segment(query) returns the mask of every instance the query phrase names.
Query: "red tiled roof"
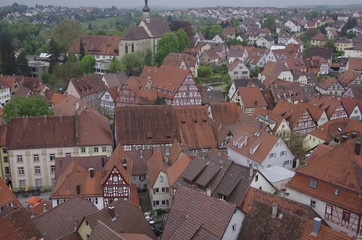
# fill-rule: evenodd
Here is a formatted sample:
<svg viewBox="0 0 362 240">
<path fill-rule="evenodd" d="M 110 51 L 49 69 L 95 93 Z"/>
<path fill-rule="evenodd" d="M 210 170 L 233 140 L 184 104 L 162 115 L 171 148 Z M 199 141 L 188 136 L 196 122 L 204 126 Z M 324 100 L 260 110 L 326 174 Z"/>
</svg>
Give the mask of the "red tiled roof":
<svg viewBox="0 0 362 240">
<path fill-rule="evenodd" d="M 13 207 L 17 206 L 21 208 L 23 207 L 22 205 L 16 197 L 3 180 L 4 179 L 0 178 L 0 208 L 1 208 L 12 203 Z"/>
<path fill-rule="evenodd" d="M 67 53 L 79 54 L 80 52 L 80 43 L 82 42 L 84 49 L 84 50 L 86 54 L 95 55 L 105 55 L 118 56 L 119 54 L 119 46 L 121 41 L 121 37 L 119 36 L 97 35 L 81 35 L 74 41 L 68 50 Z"/>
<path fill-rule="evenodd" d="M 82 97 L 101 92 L 106 90 L 106 87 L 104 83 L 100 77 L 95 74 L 91 74 L 93 75 L 82 76 L 77 78 L 71 78 L 69 84 L 72 83 L 75 89 L 78 93 L 80 97 Z"/>
<path fill-rule="evenodd" d="M 318 32 L 316 35 L 311 38 L 311 40 L 318 41 L 325 41 L 326 39 L 326 38 L 322 33 Z"/>
<path fill-rule="evenodd" d="M 180 176 L 187 167 L 191 162 L 191 161 L 190 157 L 185 154 L 182 154 L 181 156 L 172 166 L 167 169 L 167 174 L 169 182 L 169 185 L 172 186 Z"/>
<path fill-rule="evenodd" d="M 153 187 L 161 171 L 166 174 L 169 167 L 169 165 L 164 162 L 164 157 L 159 148 L 155 148 L 153 154 L 149 160 L 147 162 L 148 174 L 149 180 L 149 184 L 151 188 Z"/>
<path fill-rule="evenodd" d="M 253 87 L 239 87 L 238 89 L 241 103 L 240 103 L 244 108 L 257 107 L 266 107 L 267 105 L 266 101 L 259 88 L 260 87 L 255 86 Z"/>
<path fill-rule="evenodd" d="M 212 117 L 212 119 L 214 119 L 216 123 L 224 125 L 234 124 L 238 119 L 242 113 L 241 108 L 234 102 L 226 102 L 222 103 L 212 102 L 210 105 Z"/>
</svg>

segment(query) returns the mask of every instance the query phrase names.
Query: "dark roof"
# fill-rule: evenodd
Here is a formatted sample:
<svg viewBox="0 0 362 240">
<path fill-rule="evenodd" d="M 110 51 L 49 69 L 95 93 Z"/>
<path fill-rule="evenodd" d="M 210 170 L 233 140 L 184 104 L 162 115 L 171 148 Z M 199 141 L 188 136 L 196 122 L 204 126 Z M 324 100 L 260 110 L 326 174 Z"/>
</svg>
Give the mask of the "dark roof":
<svg viewBox="0 0 362 240">
<path fill-rule="evenodd" d="M 0 218 L 0 239 L 15 240 L 41 239 L 43 237 L 41 233 L 34 224 L 31 218 L 32 212 L 27 211 L 23 208 L 19 208 L 12 211 L 5 216 Z"/>
<path fill-rule="evenodd" d="M 148 39 L 149 37 L 149 36 L 143 27 L 132 27 L 130 28 L 129 28 L 124 36 L 122 36 L 122 41 L 132 41 L 137 40 Z"/>
<path fill-rule="evenodd" d="M 265 87 L 258 79 L 238 79 L 233 81 L 236 88 L 236 89 L 240 87 L 244 87 L 253 85 L 258 86 L 262 91 L 263 89 L 264 91 Z"/>
<path fill-rule="evenodd" d="M 314 56 L 321 57 L 327 59 L 332 59 L 333 51 L 333 49 L 329 48 L 324 48 L 312 47 L 308 49 L 306 54 L 306 58 L 312 58 Z"/>
<path fill-rule="evenodd" d="M 91 233 L 88 239 L 89 240 L 111 240 L 109 239 L 116 240 L 122 240 L 124 239 L 120 237 L 119 234 L 114 231 L 102 222 L 101 220 L 97 220 L 97 223 L 95 227 Z"/>
<path fill-rule="evenodd" d="M 169 27 L 168 26 L 163 20 L 159 18 L 154 18 L 156 19 L 150 19 L 148 22 L 147 20 L 143 20 L 143 22 L 149 30 L 154 38 L 160 38 L 165 32 L 169 31 Z"/>
<path fill-rule="evenodd" d="M 34 218 L 33 221 L 36 226 L 40 231 L 43 236 L 47 239 L 58 239 L 68 235 L 73 232 L 80 223 L 84 216 L 94 213 L 98 211 L 94 204 L 90 201 L 83 199 L 79 197 L 75 196 L 54 208 L 46 212 L 41 215 Z"/>
<path fill-rule="evenodd" d="M 70 79 L 70 83 L 68 84 L 72 83 L 75 89 L 81 98 L 82 97 L 87 96 L 92 94 L 101 92 L 106 90 L 106 87 L 104 83 L 100 77 L 95 74 L 91 74 L 93 75 L 89 75 Z"/>
<path fill-rule="evenodd" d="M 238 119 L 242 114 L 241 108 L 238 106 L 236 102 L 226 102 L 222 103 L 212 102 L 210 105 L 211 118 L 218 124 L 226 125 L 235 124 Z"/>
<path fill-rule="evenodd" d="M 171 106 L 165 105 L 158 106 L 124 106 L 116 108 L 115 113 L 115 120 L 116 142 L 123 145 L 142 144 L 149 144 L 172 143 L 175 138 L 179 139 L 179 131 L 176 116 Z"/>
<path fill-rule="evenodd" d="M 201 91 L 202 99 L 203 104 L 209 104 L 213 102 L 225 102 L 225 100 L 224 96 L 221 91 L 217 90 L 213 90 L 213 91 Z"/>
<path fill-rule="evenodd" d="M 102 221 L 106 225 L 115 232 L 120 233 L 130 233 L 145 234 L 151 238 L 156 239 L 151 227 L 145 218 L 140 208 L 126 201 L 120 199 L 109 205 L 114 207 L 115 215 L 116 219 L 112 219 L 109 213 L 109 208 L 104 208 L 92 214 L 86 215 L 85 218 L 92 229 L 95 229 L 98 221 Z"/>
<path fill-rule="evenodd" d="M 120 36 L 98 35 L 81 35 L 75 40 L 74 40 L 72 44 L 66 53 L 80 54 L 80 44 L 82 43 L 84 48 L 85 54 L 96 55 L 105 55 L 118 56 L 119 54 L 119 46 L 121 41 L 121 37 Z"/>
<path fill-rule="evenodd" d="M 128 80 L 128 75 L 126 73 L 122 72 L 117 72 L 119 73 L 115 73 L 105 74 L 102 79 L 103 80 L 107 83 L 106 84 L 109 88 L 111 87 L 122 86 L 123 83 Z"/>
<path fill-rule="evenodd" d="M 171 210 L 170 211 L 162 238 L 165 239 L 195 239 L 218 239 L 222 238 L 232 216 L 236 210 L 236 205 L 207 196 L 204 194 L 184 186 L 182 186 L 177 191 L 173 201 Z"/>
</svg>

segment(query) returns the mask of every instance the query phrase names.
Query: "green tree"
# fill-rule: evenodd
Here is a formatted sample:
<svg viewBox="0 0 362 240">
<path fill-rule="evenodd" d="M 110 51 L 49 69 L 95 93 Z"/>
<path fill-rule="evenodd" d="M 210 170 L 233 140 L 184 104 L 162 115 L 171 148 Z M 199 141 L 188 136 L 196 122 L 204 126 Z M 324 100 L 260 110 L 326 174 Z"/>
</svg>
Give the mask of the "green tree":
<svg viewBox="0 0 362 240">
<path fill-rule="evenodd" d="M 25 51 L 21 51 L 16 60 L 17 64 L 17 73 L 18 75 L 27 76 L 25 77 L 30 76 L 30 70 L 31 70 L 29 66 L 28 65 L 28 58 L 27 60 Z"/>
<path fill-rule="evenodd" d="M 198 72 L 198 76 L 201 78 L 203 78 L 211 76 L 213 73 L 213 68 L 209 66 L 205 65 L 201 65 L 200 67 L 199 65 Z"/>
<path fill-rule="evenodd" d="M 79 60 L 83 60 L 82 59 L 85 55 L 85 51 L 83 41 L 82 43 L 82 39 L 80 39 L 80 45 L 79 56 Z"/>
<path fill-rule="evenodd" d="M 347 33 L 346 33 L 345 37 L 349 39 L 351 39 L 355 37 L 356 37 L 356 33 L 351 31 Z"/>
<path fill-rule="evenodd" d="M 144 56 L 144 65 L 147 66 L 152 66 L 153 64 L 153 58 L 151 49 L 147 49 L 147 50 Z"/>
<path fill-rule="evenodd" d="M 61 22 L 55 27 L 51 30 L 51 36 L 58 45 L 60 50 L 62 50 L 59 52 L 64 52 L 68 49 L 75 39 L 81 35 L 82 31 L 81 25 L 78 21 L 74 20 L 66 19 Z"/>
<path fill-rule="evenodd" d="M 43 72 L 41 75 L 41 79 L 43 83 L 47 83 L 50 82 L 51 78 L 51 74 L 47 72 Z"/>
<path fill-rule="evenodd" d="M 85 55 L 81 60 L 80 62 L 83 68 L 85 74 L 89 74 L 93 73 L 94 66 L 96 62 L 95 57 L 92 55 Z"/>
<path fill-rule="evenodd" d="M 16 74 L 17 71 L 16 66 L 16 61 L 14 51 L 12 44 L 12 40 L 10 36 L 8 35 L 3 35 L 1 39 L 0 46 L 0 69 L 2 74 L 9 75 Z"/>
<path fill-rule="evenodd" d="M 241 23 L 239 19 L 235 18 L 233 18 L 230 25 L 233 27 L 239 27 Z"/>
<path fill-rule="evenodd" d="M 37 116 L 52 115 L 53 113 L 49 108 L 47 102 L 41 97 L 37 96 L 33 96 L 29 98 L 28 98 L 24 96 L 19 96 L 10 100 L 4 107 L 4 111 L 2 116 L 6 123 L 10 123 L 10 120 L 14 117 L 33 116 Z"/>
<path fill-rule="evenodd" d="M 161 97 L 157 97 L 154 103 L 154 105 L 165 105 L 166 104 L 165 99 Z"/>
<path fill-rule="evenodd" d="M 125 54 L 127 55 L 123 56 L 121 60 L 124 67 L 124 72 L 129 76 L 138 76 L 141 72 L 143 68 L 143 57 L 141 53 L 139 52 L 134 52 L 136 53 Z"/>
<path fill-rule="evenodd" d="M 222 25 L 216 24 L 214 24 L 210 26 L 208 33 L 208 39 L 212 39 L 213 38 L 218 34 L 220 34 L 223 30 L 221 26 Z"/>
<path fill-rule="evenodd" d="M 286 134 L 281 137 L 282 139 L 296 158 L 299 158 L 300 160 L 304 160 L 305 156 L 305 151 L 306 151 L 303 146 L 303 137 L 300 133 L 296 132 L 292 132 L 288 134 Z"/>
<path fill-rule="evenodd" d="M 311 29 L 307 29 L 300 37 L 300 38 L 304 43 L 309 42 L 311 38 L 315 36 L 318 32 L 318 29 L 316 28 L 309 28 Z"/>
<path fill-rule="evenodd" d="M 190 43 L 189 38 L 186 32 L 182 29 L 178 29 L 176 33 L 178 39 L 179 45 L 178 52 L 182 52 L 185 49 L 190 47 Z"/>
<path fill-rule="evenodd" d="M 228 46 L 235 45 L 243 45 L 243 42 L 235 38 L 231 38 L 224 42 L 224 44 Z"/>
<path fill-rule="evenodd" d="M 265 20 L 263 24 L 263 28 L 267 28 L 273 33 L 274 33 L 276 29 L 275 16 L 273 15 L 269 15 L 266 20 Z"/>
<path fill-rule="evenodd" d="M 74 54 L 72 53 L 68 55 L 67 58 L 67 62 L 78 62 L 78 57 Z"/>
<path fill-rule="evenodd" d="M 66 86 L 68 82 L 67 81 L 71 78 L 79 77 L 83 75 L 84 75 L 84 71 L 83 67 L 80 62 L 72 63 L 74 62 L 65 62 L 65 63 L 61 65 L 55 66 L 49 83 L 53 86 L 64 87 Z"/>
<path fill-rule="evenodd" d="M 117 59 L 113 59 L 109 64 L 108 71 L 112 73 L 120 72 L 124 71 L 124 67 L 121 60 Z"/>
<path fill-rule="evenodd" d="M 175 52 L 179 52 L 179 45 L 178 36 L 174 33 L 176 32 L 167 32 L 165 33 L 164 33 L 158 43 L 158 47 L 156 55 L 155 60 L 156 65 L 160 66 L 162 63 L 165 57 L 170 53 Z"/>
<path fill-rule="evenodd" d="M 260 72 L 260 68 L 257 66 L 255 67 L 254 68 L 250 70 L 250 73 L 251 77 L 258 77 L 258 75 Z"/>
<path fill-rule="evenodd" d="M 55 39 L 51 39 L 50 43 L 49 44 L 50 52 L 49 52 L 51 55 L 49 61 L 49 73 L 51 73 L 53 72 L 53 68 L 58 64 L 58 59 L 60 55 L 60 51 L 57 44 L 54 40 Z"/>
</svg>

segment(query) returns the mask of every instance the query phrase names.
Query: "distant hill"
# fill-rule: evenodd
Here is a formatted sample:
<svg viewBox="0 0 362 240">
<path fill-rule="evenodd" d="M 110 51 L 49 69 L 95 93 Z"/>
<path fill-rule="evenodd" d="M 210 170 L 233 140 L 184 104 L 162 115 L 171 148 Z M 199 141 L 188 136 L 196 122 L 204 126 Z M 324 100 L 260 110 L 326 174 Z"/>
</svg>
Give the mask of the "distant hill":
<svg viewBox="0 0 362 240">
<path fill-rule="evenodd" d="M 288 8 L 305 8 L 322 9 L 353 9 L 357 10 L 361 9 L 362 11 L 362 4 L 349 4 L 345 5 L 306 5 L 292 6 L 288 6 Z"/>
</svg>

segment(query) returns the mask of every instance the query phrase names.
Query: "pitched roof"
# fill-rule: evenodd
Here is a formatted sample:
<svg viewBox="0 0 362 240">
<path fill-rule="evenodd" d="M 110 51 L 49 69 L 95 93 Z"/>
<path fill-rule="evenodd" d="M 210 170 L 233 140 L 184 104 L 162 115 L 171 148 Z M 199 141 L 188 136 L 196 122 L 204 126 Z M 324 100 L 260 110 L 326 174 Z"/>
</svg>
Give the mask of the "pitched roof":
<svg viewBox="0 0 362 240">
<path fill-rule="evenodd" d="M 149 19 L 149 21 L 145 20 L 143 20 L 143 22 L 151 33 L 154 38 L 160 38 L 165 32 L 169 31 L 169 27 L 168 26 L 162 19 L 158 18 L 151 18 L 153 19 Z"/>
<path fill-rule="evenodd" d="M 34 204 L 31 209 L 30 211 L 38 215 L 40 215 L 49 210 L 53 208 L 52 205 L 52 203 L 44 199 L 39 202 Z"/>
<path fill-rule="evenodd" d="M 233 136 L 233 137 L 227 145 L 227 147 L 244 156 L 256 162 L 261 164 L 266 158 L 273 147 L 279 139 L 278 137 L 255 128 L 247 125 L 241 125 L 238 130 Z M 241 143 L 245 140 L 245 145 L 240 147 L 237 145 Z"/>
<path fill-rule="evenodd" d="M 284 119 L 283 117 L 278 114 L 272 112 L 260 107 L 256 107 L 252 115 L 254 117 L 263 121 L 264 122 L 266 122 L 271 125 L 275 124 L 274 128 L 271 130 L 276 131 L 278 131 L 277 130 Z"/>
<path fill-rule="evenodd" d="M 101 92 L 106 90 L 106 87 L 104 83 L 101 78 L 97 75 L 96 74 L 92 74 L 92 75 L 83 76 L 76 78 L 72 78 L 70 79 L 70 83 L 72 83 L 80 97 L 82 97 L 90 95 Z"/>
<path fill-rule="evenodd" d="M 223 91 L 217 90 L 208 91 L 203 90 L 201 93 L 202 99 L 202 103 L 205 104 L 209 104 L 213 102 L 225 102 L 225 98 L 222 92 Z"/>
<path fill-rule="evenodd" d="M 348 70 L 362 71 L 362 58 L 349 58 L 347 65 L 348 65 Z"/>
<path fill-rule="evenodd" d="M 80 54 L 80 44 L 82 43 L 84 48 L 85 54 L 96 55 L 105 55 L 118 56 L 119 54 L 119 46 L 121 41 L 121 37 L 120 36 L 98 35 L 82 35 L 77 38 L 77 39 L 73 41 L 72 45 L 68 49 L 67 53 Z"/>
<path fill-rule="evenodd" d="M 176 116 L 171 106 L 167 105 L 160 105 L 158 106 L 154 105 L 152 106 L 127 106 L 117 107 L 115 111 L 115 120 L 116 142 L 123 145 L 138 144 L 150 144 L 169 143 L 173 143 L 174 139 L 179 139 L 179 129 Z"/>
<path fill-rule="evenodd" d="M 127 74 L 123 72 L 119 72 L 117 73 L 109 73 L 104 75 L 102 79 L 102 81 L 103 79 L 108 87 L 112 87 L 121 86 L 128 78 Z"/>
<path fill-rule="evenodd" d="M 17 206 L 21 208 L 23 207 L 19 200 L 16 197 L 6 184 L 2 178 L 0 178 L 0 208 L 10 204 L 14 206 L 13 207 Z"/>
<path fill-rule="evenodd" d="M 226 125 L 233 124 L 236 122 L 242 113 L 241 108 L 235 102 L 231 102 L 219 103 L 214 102 L 210 103 L 211 112 L 211 116 L 214 121 L 218 124 Z"/>
<path fill-rule="evenodd" d="M 356 99 L 362 100 L 362 85 L 358 84 L 352 84 L 350 87 L 351 90 L 354 96 L 352 96 Z"/>
<path fill-rule="evenodd" d="M 55 160 L 55 179 L 57 179 L 73 161 L 74 161 L 82 167 L 86 169 L 92 168 L 97 171 L 102 170 L 103 166 L 102 165 L 106 163 L 107 159 L 107 155 L 99 155 L 101 156 L 97 156 L 77 157 L 56 157 Z"/>
<path fill-rule="evenodd" d="M 273 96 L 275 102 L 277 102 L 281 99 L 285 99 L 293 101 L 301 101 L 303 98 L 303 91 L 301 86 L 299 82 L 291 82 L 277 79 L 277 80 L 272 83 L 271 83 L 270 87 L 269 87 Z"/>
<path fill-rule="evenodd" d="M 348 116 L 352 116 L 351 115 L 357 105 L 360 110 L 362 109 L 362 102 L 361 100 L 348 98 L 342 97 L 341 100 L 341 102 Z"/>
<path fill-rule="evenodd" d="M 356 120 L 347 118 L 349 119 L 341 119 L 331 120 L 325 123 L 321 126 L 317 128 L 309 133 L 310 134 L 326 141 L 330 141 L 342 134 L 345 135 L 350 135 L 349 133 L 355 132 L 361 134 L 362 132 L 362 123 Z"/>
<path fill-rule="evenodd" d="M 101 180 L 101 185 L 106 184 L 104 183 L 108 180 L 109 176 L 114 168 L 117 168 L 120 173 L 121 174 L 124 181 L 129 185 L 131 185 L 131 175 L 133 163 L 133 160 L 131 156 L 126 152 L 124 150 L 122 145 L 118 144 L 116 148 L 113 152 L 106 164 L 104 168 L 105 171 Z M 127 169 L 124 168 L 123 163 L 124 160 L 126 160 L 126 167 Z"/>
<path fill-rule="evenodd" d="M 288 102 L 284 100 L 280 100 L 275 107 L 272 112 L 276 114 L 278 114 L 285 118 L 289 123 L 291 130 L 295 128 L 297 125 L 298 121 L 302 119 L 303 114 L 307 111 L 309 115 L 310 114 L 307 109 L 299 105 Z"/>
<path fill-rule="evenodd" d="M 315 106 L 320 107 L 325 110 L 328 117 L 330 119 L 336 109 L 340 104 L 340 100 L 339 100 L 335 97 L 331 96 L 319 95 L 317 96 L 315 96 L 311 97 L 308 103 Z"/>
<path fill-rule="evenodd" d="M 330 78 L 323 78 L 321 79 L 317 82 L 316 86 L 324 90 L 327 90 L 335 84 L 337 83 L 337 79 L 333 77 L 328 77 Z"/>
<path fill-rule="evenodd" d="M 36 226 L 39 230 L 42 235 L 48 239 L 58 239 L 68 235 L 73 232 L 82 220 L 84 216 L 94 213 L 98 211 L 94 204 L 90 201 L 84 199 L 77 196 L 75 196 L 54 208 L 34 218 L 33 221 Z"/>
<path fill-rule="evenodd" d="M 236 209 L 236 205 L 207 196 L 199 192 L 186 187 L 180 187 L 177 191 L 173 201 L 172 207 L 170 211 L 163 235 L 163 239 L 191 239 L 197 235 L 197 238 L 202 239 L 220 239 L 222 238 L 232 216 Z"/>
<path fill-rule="evenodd" d="M 80 166 L 76 161 L 72 161 L 61 175 L 57 179 L 56 183 L 52 190 L 52 193 L 50 198 L 54 199 L 59 198 L 64 199 L 69 198 L 73 196 L 78 195 L 82 197 L 96 197 L 102 196 L 103 191 L 102 187 L 100 183 L 102 178 L 103 170 L 94 171 L 94 175 L 92 177 L 89 170 Z M 80 194 L 78 194 L 78 187 L 80 190 Z"/>
<path fill-rule="evenodd" d="M 214 134 L 211 127 L 209 123 L 211 120 L 208 116 L 207 106 L 193 106 L 191 107 L 181 107 L 173 108 L 179 125 L 180 137 L 181 143 L 188 146 L 191 149 L 209 148 L 216 147 L 216 143 Z"/>
<path fill-rule="evenodd" d="M 122 37 L 122 41 L 132 41 L 137 40 L 148 39 L 149 37 L 149 36 L 143 27 L 130 27 L 132 28 L 128 28 L 127 32 Z"/>
<path fill-rule="evenodd" d="M 31 217 L 32 213 L 27 211 L 23 208 L 19 208 L 14 210 L 0 219 L 0 224 L 1 228 L 0 235 L 0 239 L 14 240 L 23 239 L 41 239 L 44 237 L 34 224 Z"/>
<path fill-rule="evenodd" d="M 263 75 L 271 76 L 273 77 L 277 77 L 279 76 L 281 72 L 288 71 L 290 70 L 283 64 L 279 62 L 267 62 L 264 66 L 264 68 L 262 72 L 260 73 Z"/>
<path fill-rule="evenodd" d="M 325 59 L 332 59 L 333 51 L 333 49 L 329 48 L 312 47 L 307 49 L 306 58 L 319 57 L 321 57 Z"/>
<path fill-rule="evenodd" d="M 182 53 L 171 53 L 165 57 L 162 63 L 162 65 L 178 68 L 180 68 L 182 62 L 184 62 L 186 66 L 187 69 L 190 69 L 191 67 L 195 67 L 197 63 L 197 61 L 196 57 L 193 56 L 188 54 Z"/>
<path fill-rule="evenodd" d="M 169 182 L 169 185 L 172 186 L 191 162 L 191 161 L 190 157 L 185 154 L 183 154 L 171 165 L 167 170 L 167 174 Z"/>
<path fill-rule="evenodd" d="M 255 85 L 253 86 L 258 86 L 261 90 L 265 89 L 264 83 L 263 85 L 258 79 L 235 79 L 237 80 L 233 80 L 233 84 L 234 84 L 236 88 L 241 87 L 251 86 Z"/>
<path fill-rule="evenodd" d="M 313 119 L 316 123 L 320 120 L 320 118 L 322 115 L 324 111 L 323 109 L 310 104 L 305 102 L 298 102 L 298 106 L 299 105 L 307 109 Z"/>
<path fill-rule="evenodd" d="M 106 240 L 110 239 L 117 240 L 122 240 L 124 239 L 120 237 L 119 234 L 114 231 L 106 225 L 100 220 L 97 220 L 96 226 L 94 228 L 90 234 L 89 238 L 87 239 L 92 240 Z"/>
<path fill-rule="evenodd" d="M 164 157 L 160 150 L 161 149 L 155 148 L 153 153 L 149 160 L 147 162 L 148 175 L 149 179 L 149 184 L 151 188 L 153 187 L 161 171 L 166 174 L 169 167 L 169 165 L 164 162 Z"/>
<path fill-rule="evenodd" d="M 339 73 L 338 79 L 337 79 L 340 84 L 344 87 L 348 87 L 361 73 L 355 71 L 349 70 L 340 74 Z"/>
<path fill-rule="evenodd" d="M 318 32 L 316 35 L 311 38 L 311 40 L 318 41 L 325 41 L 326 39 L 326 38 L 322 33 Z"/>
<path fill-rule="evenodd" d="M 257 106 L 262 107 L 266 107 L 267 105 L 266 101 L 259 88 L 260 87 L 254 86 L 252 87 L 240 87 L 238 88 L 241 104 L 244 108 L 257 107 Z"/>
<path fill-rule="evenodd" d="M 319 230 L 317 236 L 314 236 L 311 234 L 313 229 L 313 222 L 312 220 L 308 220 L 303 224 L 302 229 L 302 234 L 300 239 L 307 240 L 314 240 L 318 239 L 331 240 L 352 240 L 355 238 L 354 237 L 343 234 L 343 233 L 323 225 L 321 225 Z"/>
<path fill-rule="evenodd" d="M 362 208 L 360 198 L 362 190 L 362 156 L 357 154 L 355 149 L 356 143 L 361 141 L 361 138 L 354 138 L 346 141 L 337 147 L 314 159 L 307 164 L 297 169 L 296 174 L 288 184 L 288 186 L 296 190 L 315 197 L 322 200 L 344 208 L 349 209 L 357 213 L 362 213 Z M 311 188 L 310 183 L 311 179 L 315 179 L 318 183 L 316 188 Z M 339 195 L 335 196 L 335 192 L 336 188 L 340 189 Z"/>
<path fill-rule="evenodd" d="M 85 215 L 85 219 L 88 223 L 91 228 L 95 229 L 98 224 L 97 222 L 101 221 L 112 230 L 117 233 L 123 233 L 144 234 L 153 239 L 156 239 L 150 225 L 145 218 L 140 208 L 126 201 L 120 199 L 109 205 L 114 207 L 115 219 L 112 219 L 109 213 L 109 208 L 104 208 L 94 213 L 89 214 Z"/>
</svg>

